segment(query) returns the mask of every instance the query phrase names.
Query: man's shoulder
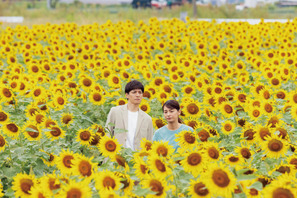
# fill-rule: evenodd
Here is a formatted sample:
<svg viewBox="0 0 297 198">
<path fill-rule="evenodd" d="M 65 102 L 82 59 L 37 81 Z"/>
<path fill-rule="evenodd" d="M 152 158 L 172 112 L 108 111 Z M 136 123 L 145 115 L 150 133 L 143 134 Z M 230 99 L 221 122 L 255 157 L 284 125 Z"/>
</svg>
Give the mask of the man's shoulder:
<svg viewBox="0 0 297 198">
<path fill-rule="evenodd" d="M 152 120 L 151 116 L 149 115 L 145 112 L 141 110 L 140 110 L 144 118 L 147 119 Z"/>
<path fill-rule="evenodd" d="M 112 107 L 110 111 L 114 111 L 123 110 L 125 107 L 125 105 L 120 105 Z"/>
</svg>

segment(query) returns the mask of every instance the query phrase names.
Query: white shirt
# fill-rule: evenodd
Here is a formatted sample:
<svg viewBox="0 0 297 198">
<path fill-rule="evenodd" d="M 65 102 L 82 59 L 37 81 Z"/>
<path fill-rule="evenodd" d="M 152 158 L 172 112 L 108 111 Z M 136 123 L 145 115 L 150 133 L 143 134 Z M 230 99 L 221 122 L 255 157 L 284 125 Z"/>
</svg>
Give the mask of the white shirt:
<svg viewBox="0 0 297 198">
<path fill-rule="evenodd" d="M 137 122 L 138 118 L 138 111 L 136 112 L 132 112 L 128 110 L 128 132 L 126 142 L 126 148 L 131 148 L 134 152 L 134 140 L 136 129 Z"/>
</svg>

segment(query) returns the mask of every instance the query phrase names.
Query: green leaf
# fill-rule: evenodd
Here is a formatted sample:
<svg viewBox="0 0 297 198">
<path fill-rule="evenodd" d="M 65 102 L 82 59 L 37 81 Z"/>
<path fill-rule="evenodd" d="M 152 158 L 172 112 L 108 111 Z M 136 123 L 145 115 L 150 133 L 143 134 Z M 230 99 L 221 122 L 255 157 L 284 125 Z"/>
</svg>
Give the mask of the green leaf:
<svg viewBox="0 0 297 198">
<path fill-rule="evenodd" d="M 263 188 L 263 184 L 260 182 L 258 181 L 254 183 L 250 186 L 246 188 L 248 189 L 252 189 L 253 188 L 259 191 L 261 191 Z"/>
<path fill-rule="evenodd" d="M 258 177 L 254 175 L 239 175 L 238 177 L 237 175 L 237 180 L 239 181 L 250 180 L 255 179 Z"/>
</svg>

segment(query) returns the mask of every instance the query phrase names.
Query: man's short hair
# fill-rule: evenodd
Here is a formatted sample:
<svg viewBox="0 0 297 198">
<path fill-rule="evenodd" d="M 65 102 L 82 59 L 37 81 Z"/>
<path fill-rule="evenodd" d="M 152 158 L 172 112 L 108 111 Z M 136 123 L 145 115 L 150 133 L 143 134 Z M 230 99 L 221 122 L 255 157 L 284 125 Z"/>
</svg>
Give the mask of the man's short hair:
<svg viewBox="0 0 297 198">
<path fill-rule="evenodd" d="M 134 80 L 130 81 L 130 82 L 126 84 L 125 89 L 125 93 L 129 94 L 130 91 L 137 89 L 141 89 L 143 93 L 144 91 L 144 87 L 142 83 L 136 80 Z"/>
</svg>

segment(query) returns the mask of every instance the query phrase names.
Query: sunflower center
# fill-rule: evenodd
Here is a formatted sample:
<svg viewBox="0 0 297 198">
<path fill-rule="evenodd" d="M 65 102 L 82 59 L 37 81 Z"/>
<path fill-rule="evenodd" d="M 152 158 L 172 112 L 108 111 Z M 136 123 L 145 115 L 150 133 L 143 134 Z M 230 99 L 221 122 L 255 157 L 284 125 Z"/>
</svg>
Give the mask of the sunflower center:
<svg viewBox="0 0 297 198">
<path fill-rule="evenodd" d="M 79 170 L 82 176 L 87 176 L 89 177 L 92 173 L 92 168 L 91 164 L 87 161 L 84 160 L 80 162 L 79 166 Z"/>
<path fill-rule="evenodd" d="M 91 133 L 88 131 L 84 131 L 80 133 L 80 139 L 84 141 L 89 141 L 90 137 L 91 137 Z"/>
<path fill-rule="evenodd" d="M 36 122 L 39 124 L 43 122 L 44 116 L 40 114 L 39 114 L 37 115 L 36 116 Z"/>
<path fill-rule="evenodd" d="M 3 147 L 5 145 L 5 141 L 4 137 L 0 135 L 0 147 Z"/>
<path fill-rule="evenodd" d="M 297 167 L 297 158 L 293 158 L 290 162 L 290 164 L 295 165 L 295 170 Z"/>
<path fill-rule="evenodd" d="M 187 107 L 187 111 L 191 114 L 193 115 L 198 113 L 199 111 L 199 109 L 197 105 L 193 103 L 190 103 Z"/>
<path fill-rule="evenodd" d="M 52 178 L 50 178 L 48 182 L 49 182 L 49 187 L 51 191 L 52 189 L 52 191 L 60 188 L 60 184 L 58 184 L 56 183 L 56 179 Z"/>
<path fill-rule="evenodd" d="M 60 105 L 64 105 L 64 99 L 61 97 L 60 96 L 57 100 L 57 103 Z"/>
<path fill-rule="evenodd" d="M 94 146 L 98 144 L 100 140 L 100 136 L 99 135 L 95 135 L 93 136 L 92 137 L 92 138 L 90 142 L 91 143 L 89 144 Z"/>
<path fill-rule="evenodd" d="M 64 166 L 68 168 L 71 168 L 72 163 L 71 162 L 72 158 L 73 159 L 75 158 L 71 155 L 66 155 L 65 157 L 64 155 L 63 162 Z"/>
<path fill-rule="evenodd" d="M 116 155 L 116 157 L 115 157 L 117 162 L 120 166 L 125 167 L 126 162 L 124 158 L 122 156 L 118 155 Z"/>
<path fill-rule="evenodd" d="M 200 183 L 195 184 L 194 189 L 194 191 L 197 195 L 202 196 L 206 196 L 209 192 L 208 190 L 203 183 L 200 182 Z"/>
<path fill-rule="evenodd" d="M 195 142 L 195 137 L 190 133 L 188 132 L 184 134 L 184 138 L 187 143 L 192 144 Z"/>
<path fill-rule="evenodd" d="M 255 132 L 251 129 L 248 129 L 248 130 L 244 132 L 244 136 L 246 139 L 247 140 L 253 140 Z"/>
<path fill-rule="evenodd" d="M 35 130 L 33 131 L 27 131 L 27 132 L 29 135 L 30 136 L 33 138 L 37 138 L 39 136 L 39 132 L 37 127 L 32 125 L 28 126 L 28 128 Z"/>
<path fill-rule="evenodd" d="M 250 152 L 247 148 L 244 148 L 240 150 L 241 155 L 245 158 L 248 159 L 251 157 L 251 153 Z"/>
<path fill-rule="evenodd" d="M 229 158 L 230 162 L 235 162 L 239 161 L 239 158 L 234 156 L 232 156 Z"/>
<path fill-rule="evenodd" d="M 199 132 L 198 133 L 199 139 L 203 142 L 207 141 L 207 140 L 210 136 L 208 132 L 207 131 L 203 129 L 204 130 L 202 130 Z"/>
<path fill-rule="evenodd" d="M 110 140 L 106 142 L 105 146 L 106 150 L 108 150 L 110 152 L 114 152 L 116 149 L 116 145 L 117 147 L 116 143 Z"/>
<path fill-rule="evenodd" d="M 226 113 L 231 114 L 233 112 L 233 108 L 229 105 L 228 104 L 224 106 L 224 109 Z"/>
<path fill-rule="evenodd" d="M 212 147 L 208 149 L 208 154 L 211 158 L 216 159 L 220 158 L 219 157 L 219 152 L 216 148 Z"/>
<path fill-rule="evenodd" d="M 260 136 L 262 140 L 266 140 L 264 139 L 268 136 L 271 136 L 271 132 L 270 134 L 269 129 L 265 128 L 262 128 L 259 133 L 260 133 Z"/>
<path fill-rule="evenodd" d="M 256 109 L 256 111 L 255 109 L 252 113 L 254 117 L 259 117 L 260 113 L 260 111 Z"/>
<path fill-rule="evenodd" d="M 9 89 L 5 88 L 3 88 L 2 92 L 5 97 L 10 98 L 12 95 Z"/>
<path fill-rule="evenodd" d="M 251 188 L 249 192 L 250 195 L 254 196 L 258 195 L 258 190 L 257 190 L 253 188 Z"/>
<path fill-rule="evenodd" d="M 69 115 L 67 115 L 62 118 L 62 122 L 65 124 L 68 124 L 72 119 L 73 118 Z"/>
<path fill-rule="evenodd" d="M 92 85 L 92 81 L 90 79 L 86 78 L 83 80 L 83 85 L 87 87 L 90 87 Z"/>
<path fill-rule="evenodd" d="M 147 151 L 151 150 L 152 144 L 151 142 L 147 142 L 146 141 L 145 146 L 146 151 Z M 166 155 L 167 155 L 167 154 L 166 153 Z"/>
<path fill-rule="evenodd" d="M 18 128 L 15 124 L 11 123 L 7 125 L 7 129 L 10 131 L 15 133 L 18 132 Z"/>
<path fill-rule="evenodd" d="M 185 90 L 185 93 L 190 94 L 193 90 L 193 88 L 189 87 L 188 86 Z"/>
<path fill-rule="evenodd" d="M 266 104 L 265 104 L 264 108 L 266 112 L 271 113 L 273 111 L 273 107 L 268 103 Z"/>
<path fill-rule="evenodd" d="M 159 196 L 163 194 L 163 189 L 164 189 L 161 183 L 162 182 L 160 182 L 156 180 L 152 180 L 150 183 L 151 190 L 157 193 L 155 194 L 158 196 Z"/>
<path fill-rule="evenodd" d="M 218 170 L 216 170 L 213 172 L 212 179 L 217 186 L 218 184 L 218 186 L 223 188 L 228 186 L 230 182 L 230 180 L 227 173 L 220 169 Z"/>
<path fill-rule="evenodd" d="M 82 191 L 81 193 L 80 189 L 76 188 L 71 188 L 67 193 L 67 198 L 81 198 L 82 196 Z"/>
<path fill-rule="evenodd" d="M 58 127 L 52 127 L 52 129 L 50 133 L 54 136 L 56 137 L 60 136 L 62 132 L 61 131 Z"/>
<path fill-rule="evenodd" d="M 226 124 L 225 126 L 224 124 L 224 129 L 229 132 L 230 131 L 232 130 L 232 125 L 230 124 Z"/>
<path fill-rule="evenodd" d="M 28 179 L 22 179 L 20 182 L 20 186 L 22 191 L 26 194 L 30 195 L 32 193 L 29 193 L 29 192 L 31 188 L 34 184 L 32 180 Z"/>
<path fill-rule="evenodd" d="M 116 185 L 116 184 L 113 178 L 107 176 L 107 177 L 104 178 L 103 182 L 103 186 L 106 188 L 110 188 L 114 189 Z"/>
<path fill-rule="evenodd" d="M 146 105 L 142 105 L 141 108 L 141 110 L 146 112 L 148 108 Z"/>
<path fill-rule="evenodd" d="M 93 93 L 93 97 L 94 101 L 98 102 L 101 101 L 102 97 L 99 93 L 95 93 L 94 95 Z"/>
<path fill-rule="evenodd" d="M 201 159 L 202 159 L 201 155 L 197 153 L 193 153 L 189 155 L 187 159 L 188 164 L 194 166 L 195 166 L 201 163 Z"/>
<path fill-rule="evenodd" d="M 294 198 L 294 196 L 292 192 L 288 189 L 282 188 L 281 187 L 277 188 L 277 189 L 273 191 L 273 196 L 271 197 L 276 198 Z"/>
<path fill-rule="evenodd" d="M 117 77 L 113 77 L 112 81 L 114 82 L 112 83 L 118 84 L 119 82 L 119 78 Z"/>
<path fill-rule="evenodd" d="M 148 169 L 145 165 L 141 164 L 140 167 L 140 169 L 143 175 L 144 174 L 146 173 Z"/>
<path fill-rule="evenodd" d="M 281 141 L 274 139 L 273 139 L 269 141 L 268 146 L 269 150 L 274 152 L 278 152 L 278 151 L 282 150 L 283 146 L 283 143 Z"/>
<path fill-rule="evenodd" d="M 41 90 L 40 89 L 36 89 L 34 92 L 34 96 L 38 97 L 41 93 Z"/>
<path fill-rule="evenodd" d="M 7 114 L 3 113 L 5 112 L 0 112 L 0 120 L 1 122 L 6 121 L 8 117 Z"/>
<path fill-rule="evenodd" d="M 163 162 L 162 161 L 157 159 L 155 162 L 156 168 L 161 172 L 165 172 L 166 170 L 166 168 Z"/>
<path fill-rule="evenodd" d="M 285 93 L 281 91 L 276 94 L 276 95 L 278 99 L 284 99 L 285 97 Z"/>
</svg>

